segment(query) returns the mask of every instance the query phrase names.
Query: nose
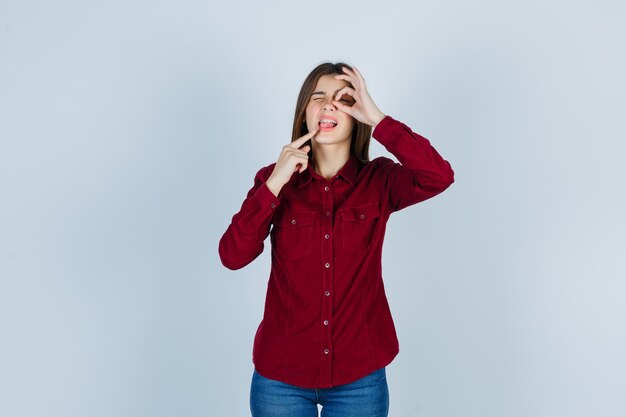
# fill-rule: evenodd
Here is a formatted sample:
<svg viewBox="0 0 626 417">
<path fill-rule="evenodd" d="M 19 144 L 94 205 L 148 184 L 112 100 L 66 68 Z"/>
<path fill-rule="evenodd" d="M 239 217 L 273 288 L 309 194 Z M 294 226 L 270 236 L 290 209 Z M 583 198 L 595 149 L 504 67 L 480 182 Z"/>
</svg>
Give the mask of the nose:
<svg viewBox="0 0 626 417">
<path fill-rule="evenodd" d="M 332 98 L 330 98 L 323 106 L 325 111 L 333 111 L 336 109 L 334 105 L 332 103 Z"/>
</svg>

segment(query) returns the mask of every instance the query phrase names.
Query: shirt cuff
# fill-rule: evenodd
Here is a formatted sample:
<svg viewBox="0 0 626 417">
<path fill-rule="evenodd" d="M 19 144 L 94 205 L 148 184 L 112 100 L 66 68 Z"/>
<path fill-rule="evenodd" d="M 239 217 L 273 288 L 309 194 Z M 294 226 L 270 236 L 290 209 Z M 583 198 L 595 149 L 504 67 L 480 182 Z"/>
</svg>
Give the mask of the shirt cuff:
<svg viewBox="0 0 626 417">
<path fill-rule="evenodd" d="M 276 209 L 280 203 L 280 199 L 271 192 L 267 186 L 265 181 L 257 190 L 254 195 L 259 203 L 259 207 L 264 211 L 272 211 Z"/>
<path fill-rule="evenodd" d="M 371 134 L 375 137 L 379 136 L 380 134 L 388 128 L 395 123 L 397 123 L 397 121 L 387 114 L 376 126 Z"/>
</svg>

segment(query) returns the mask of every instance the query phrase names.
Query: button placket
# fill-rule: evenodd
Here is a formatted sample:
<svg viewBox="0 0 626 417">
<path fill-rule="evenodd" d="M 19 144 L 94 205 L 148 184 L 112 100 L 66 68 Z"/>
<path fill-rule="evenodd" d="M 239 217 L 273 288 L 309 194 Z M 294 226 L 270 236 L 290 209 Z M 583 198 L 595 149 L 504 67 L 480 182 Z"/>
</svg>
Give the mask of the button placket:
<svg viewBox="0 0 626 417">
<path fill-rule="evenodd" d="M 320 377 L 323 384 L 327 386 L 331 386 L 331 352 L 332 346 L 330 322 L 332 321 L 332 305 L 333 299 L 330 297 L 333 284 L 333 269 L 334 264 L 333 253 L 333 239 L 331 239 L 333 231 L 333 208 L 334 202 L 333 193 L 330 184 L 323 183 L 321 189 L 322 210 L 324 215 L 322 217 L 322 228 L 321 232 L 324 238 L 321 240 L 322 248 L 322 283 L 323 295 L 321 299 L 321 310 L 320 325 L 322 330 L 321 347 L 323 360 L 321 364 L 320 373 Z"/>
</svg>

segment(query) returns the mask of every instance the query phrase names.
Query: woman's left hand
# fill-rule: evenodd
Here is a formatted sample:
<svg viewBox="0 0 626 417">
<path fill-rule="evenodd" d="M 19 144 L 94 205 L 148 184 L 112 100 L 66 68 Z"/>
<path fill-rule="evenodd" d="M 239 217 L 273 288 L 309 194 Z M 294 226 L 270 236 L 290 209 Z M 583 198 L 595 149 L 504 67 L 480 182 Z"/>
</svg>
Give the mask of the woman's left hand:
<svg viewBox="0 0 626 417">
<path fill-rule="evenodd" d="M 347 86 L 338 91 L 333 102 L 338 109 L 350 115 L 359 121 L 368 125 L 374 127 L 386 116 L 377 107 L 368 93 L 364 79 L 356 67 L 352 71 L 346 67 L 342 67 L 347 74 L 335 75 L 335 79 L 342 79 L 351 83 L 354 88 Z M 346 105 L 338 101 L 344 94 L 350 95 L 356 102 L 351 106 Z"/>
</svg>

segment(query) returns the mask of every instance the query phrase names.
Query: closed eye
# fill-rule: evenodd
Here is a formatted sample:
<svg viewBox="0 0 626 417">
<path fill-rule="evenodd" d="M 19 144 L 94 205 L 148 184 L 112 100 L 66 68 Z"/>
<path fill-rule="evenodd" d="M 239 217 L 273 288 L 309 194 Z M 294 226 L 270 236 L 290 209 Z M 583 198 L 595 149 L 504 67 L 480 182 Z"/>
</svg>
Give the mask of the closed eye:
<svg viewBox="0 0 626 417">
<path fill-rule="evenodd" d="M 348 103 L 351 103 L 352 101 L 353 100 L 343 98 L 343 99 L 338 100 L 341 101 Z M 316 97 L 318 98 L 314 98 L 313 101 L 317 101 L 321 99 L 322 98 Z"/>
</svg>

